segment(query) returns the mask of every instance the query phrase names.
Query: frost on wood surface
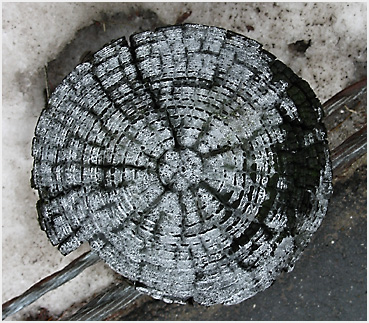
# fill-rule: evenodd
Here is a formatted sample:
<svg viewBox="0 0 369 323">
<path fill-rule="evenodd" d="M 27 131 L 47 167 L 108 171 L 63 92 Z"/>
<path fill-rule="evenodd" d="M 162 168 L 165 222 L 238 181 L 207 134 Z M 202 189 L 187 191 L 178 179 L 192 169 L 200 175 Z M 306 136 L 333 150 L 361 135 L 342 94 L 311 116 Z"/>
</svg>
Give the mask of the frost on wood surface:
<svg viewBox="0 0 369 323">
<path fill-rule="evenodd" d="M 118 39 L 97 52 L 89 62 L 79 65 L 55 90 L 37 125 L 33 145 L 34 166 L 32 182 L 39 192 L 38 208 L 41 227 L 63 254 L 68 254 L 85 241 L 116 271 L 135 282 L 139 289 L 157 298 L 179 302 L 191 299 L 201 304 L 235 304 L 268 287 L 282 270 L 290 270 L 324 217 L 331 192 L 331 170 L 321 107 L 309 85 L 254 41 L 245 37 L 219 28 L 196 25 L 184 25 L 161 28 L 153 32 L 145 32 L 131 36 L 130 46 L 125 39 Z"/>
</svg>

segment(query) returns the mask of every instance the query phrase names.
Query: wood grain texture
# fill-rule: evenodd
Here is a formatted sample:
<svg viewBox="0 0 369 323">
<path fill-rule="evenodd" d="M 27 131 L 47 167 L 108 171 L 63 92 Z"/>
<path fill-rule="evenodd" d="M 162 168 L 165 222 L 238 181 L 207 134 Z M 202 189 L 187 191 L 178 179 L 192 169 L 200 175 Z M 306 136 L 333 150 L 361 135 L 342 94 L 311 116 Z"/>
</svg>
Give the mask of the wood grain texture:
<svg viewBox="0 0 369 323">
<path fill-rule="evenodd" d="M 321 106 L 308 84 L 254 41 L 241 35 L 215 27 L 189 24 L 160 28 L 153 32 L 145 32 L 131 36 L 130 47 L 124 38 L 113 41 L 95 54 L 91 60 L 76 67 L 55 90 L 37 125 L 33 145 L 34 164 L 32 182 L 39 193 L 38 211 L 41 227 L 64 255 L 71 252 L 87 240 L 95 252 L 117 272 L 134 282 L 139 290 L 169 302 L 194 301 L 205 305 L 238 303 L 267 288 L 282 270 L 291 270 L 325 215 L 332 188 L 332 175 Z"/>
</svg>

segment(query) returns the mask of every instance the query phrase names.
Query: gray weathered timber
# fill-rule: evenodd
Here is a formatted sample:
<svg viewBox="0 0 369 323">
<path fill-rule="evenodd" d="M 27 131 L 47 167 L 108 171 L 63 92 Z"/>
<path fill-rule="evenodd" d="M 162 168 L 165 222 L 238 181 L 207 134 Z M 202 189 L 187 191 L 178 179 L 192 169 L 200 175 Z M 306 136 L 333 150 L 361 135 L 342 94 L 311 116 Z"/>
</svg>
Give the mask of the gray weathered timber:
<svg viewBox="0 0 369 323">
<path fill-rule="evenodd" d="M 308 84 L 254 41 L 245 37 L 219 28 L 196 25 L 182 25 L 163 28 L 134 35 L 130 38 L 131 48 L 124 38 L 113 41 L 95 54 L 91 60 L 76 67 L 55 90 L 37 125 L 33 145 L 34 165 L 32 183 L 39 193 L 38 211 L 41 227 L 64 255 L 73 251 L 84 241 L 88 241 L 95 252 L 118 273 L 135 282 L 138 290 L 169 302 L 194 301 L 204 305 L 238 303 L 267 288 L 282 270 L 291 270 L 325 215 L 332 188 L 332 176 L 321 106 Z"/>
</svg>

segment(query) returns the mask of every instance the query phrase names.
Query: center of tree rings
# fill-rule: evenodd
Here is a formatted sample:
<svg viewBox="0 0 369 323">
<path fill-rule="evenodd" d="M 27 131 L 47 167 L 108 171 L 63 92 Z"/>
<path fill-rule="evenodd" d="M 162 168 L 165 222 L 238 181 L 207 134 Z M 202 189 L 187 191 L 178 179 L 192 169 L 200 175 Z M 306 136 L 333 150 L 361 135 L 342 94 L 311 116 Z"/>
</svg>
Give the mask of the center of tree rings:
<svg viewBox="0 0 369 323">
<path fill-rule="evenodd" d="M 187 149 L 181 150 L 174 150 L 168 151 L 164 154 L 160 160 L 159 165 L 159 174 L 161 182 L 165 185 L 170 187 L 178 192 L 182 192 L 187 190 L 192 185 L 197 185 L 201 179 L 202 173 L 202 163 L 201 159 L 194 151 Z"/>
</svg>

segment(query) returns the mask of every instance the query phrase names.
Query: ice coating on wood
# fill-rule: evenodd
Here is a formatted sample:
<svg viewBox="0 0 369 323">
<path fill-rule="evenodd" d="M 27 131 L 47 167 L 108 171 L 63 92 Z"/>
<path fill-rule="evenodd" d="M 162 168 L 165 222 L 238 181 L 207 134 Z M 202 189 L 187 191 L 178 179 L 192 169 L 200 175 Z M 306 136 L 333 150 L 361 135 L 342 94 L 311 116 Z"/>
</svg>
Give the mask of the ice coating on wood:
<svg viewBox="0 0 369 323">
<path fill-rule="evenodd" d="M 238 303 L 269 287 L 281 270 L 291 270 L 325 215 L 331 190 L 331 170 L 321 107 L 309 85 L 252 39 L 218 28 L 196 25 L 180 25 L 132 35 L 129 46 L 125 39 L 117 39 L 96 53 L 91 61 L 77 66 L 55 90 L 37 125 L 33 145 L 34 165 L 32 183 L 39 192 L 38 210 L 41 227 L 63 254 L 68 254 L 85 241 L 116 271 L 136 283 L 137 288 L 155 297 L 168 301 L 183 302 L 189 299 L 204 305 Z"/>
</svg>

